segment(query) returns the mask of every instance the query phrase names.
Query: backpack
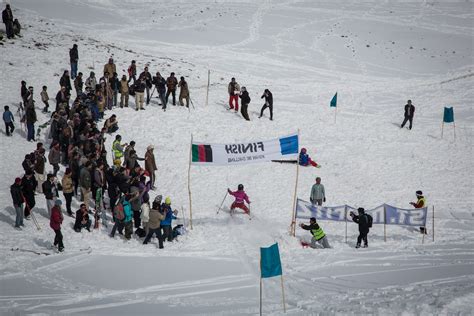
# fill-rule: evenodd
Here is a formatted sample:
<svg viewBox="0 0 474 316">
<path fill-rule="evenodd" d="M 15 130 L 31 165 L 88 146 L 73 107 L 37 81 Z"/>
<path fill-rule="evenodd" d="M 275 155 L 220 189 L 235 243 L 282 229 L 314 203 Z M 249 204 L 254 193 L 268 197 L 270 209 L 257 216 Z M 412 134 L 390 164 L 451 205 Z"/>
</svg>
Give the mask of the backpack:
<svg viewBox="0 0 474 316">
<path fill-rule="evenodd" d="M 373 219 L 373 217 L 371 215 L 367 214 L 366 213 L 368 225 L 369 229 L 370 228 L 372 227 Z"/>
<path fill-rule="evenodd" d="M 122 204 L 122 203 L 119 202 L 115 207 L 114 205 L 113 214 L 114 216 L 117 220 L 121 221 L 125 219 L 124 208 Z"/>
</svg>

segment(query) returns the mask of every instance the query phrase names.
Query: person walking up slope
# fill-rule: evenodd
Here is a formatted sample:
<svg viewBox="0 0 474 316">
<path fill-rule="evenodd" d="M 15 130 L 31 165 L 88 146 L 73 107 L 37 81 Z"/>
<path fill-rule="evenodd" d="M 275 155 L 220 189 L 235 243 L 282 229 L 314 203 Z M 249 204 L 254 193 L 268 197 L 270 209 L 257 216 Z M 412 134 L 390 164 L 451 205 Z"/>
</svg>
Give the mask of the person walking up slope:
<svg viewBox="0 0 474 316">
<path fill-rule="evenodd" d="M 273 120 L 273 97 L 271 92 L 267 89 L 265 89 L 263 94 L 261 97 L 261 98 L 265 98 L 265 104 L 262 106 L 259 118 L 261 118 L 263 115 L 264 110 L 267 108 L 269 108 L 270 114 L 270 120 Z"/>
<path fill-rule="evenodd" d="M 241 184 L 238 185 L 238 190 L 236 191 L 231 191 L 228 187 L 228 193 L 233 196 L 235 197 L 235 199 L 231 206 L 231 211 L 230 209 L 231 214 L 233 213 L 235 208 L 239 208 L 243 210 L 246 214 L 250 215 L 250 211 L 248 207 L 245 205 L 244 200 L 249 206 L 251 202 L 250 202 L 248 197 L 244 190 L 244 186 Z"/>
<path fill-rule="evenodd" d="M 401 128 L 403 128 L 407 122 L 408 120 L 409 122 L 409 128 L 411 131 L 412 127 L 413 120 L 415 109 L 416 108 L 412 105 L 412 101 L 410 100 L 408 100 L 406 106 L 405 104 L 404 113 L 404 120 L 401 125 Z"/>
</svg>

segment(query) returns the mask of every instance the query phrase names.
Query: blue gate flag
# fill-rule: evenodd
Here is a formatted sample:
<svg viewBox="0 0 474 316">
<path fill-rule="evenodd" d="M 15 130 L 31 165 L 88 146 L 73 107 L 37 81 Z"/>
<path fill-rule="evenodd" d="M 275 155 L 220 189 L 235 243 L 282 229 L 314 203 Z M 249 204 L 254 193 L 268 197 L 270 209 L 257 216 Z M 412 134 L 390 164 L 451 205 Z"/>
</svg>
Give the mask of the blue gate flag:
<svg viewBox="0 0 474 316">
<path fill-rule="evenodd" d="M 330 103 L 330 107 L 336 107 L 337 105 L 337 91 L 336 93 L 333 97 Z"/>
<path fill-rule="evenodd" d="M 282 269 L 279 252 L 278 243 L 276 243 L 271 246 L 266 248 L 260 248 L 261 256 L 261 278 L 267 278 L 282 275 Z"/>
<path fill-rule="evenodd" d="M 454 122 L 454 114 L 453 107 L 447 108 L 446 106 L 444 109 L 444 115 L 443 120 L 445 123 L 449 123 Z"/>
</svg>

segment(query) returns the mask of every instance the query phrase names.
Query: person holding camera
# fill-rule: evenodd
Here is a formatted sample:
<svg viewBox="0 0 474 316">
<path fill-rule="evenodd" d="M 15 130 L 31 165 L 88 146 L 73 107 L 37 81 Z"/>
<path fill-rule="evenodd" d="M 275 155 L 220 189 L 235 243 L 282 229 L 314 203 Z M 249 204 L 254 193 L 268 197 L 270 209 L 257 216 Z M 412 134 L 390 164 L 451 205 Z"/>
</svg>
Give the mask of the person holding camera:
<svg viewBox="0 0 474 316">
<path fill-rule="evenodd" d="M 310 225 L 306 225 L 302 223 L 300 223 L 300 227 L 305 230 L 309 230 L 311 233 L 313 237 L 312 236 L 310 247 L 316 249 L 321 247 L 324 248 L 331 248 L 326 235 L 322 229 L 318 224 L 315 217 L 311 217 L 310 220 Z M 318 242 L 319 246 L 316 244 Z"/>
<path fill-rule="evenodd" d="M 351 211 L 350 215 L 355 223 L 358 223 L 359 227 L 359 235 L 357 239 L 357 241 L 356 248 L 360 248 L 362 239 L 364 242 L 364 248 L 368 248 L 368 243 L 367 236 L 369 232 L 369 228 L 371 227 L 372 218 L 370 215 L 366 214 L 364 208 L 358 208 L 358 215 L 355 215 L 355 213 Z"/>
<path fill-rule="evenodd" d="M 145 67 L 144 70 L 139 76 L 142 80 L 144 80 L 147 98 L 146 101 L 146 105 L 149 105 L 150 101 L 150 90 L 152 87 L 152 76 L 150 72 L 148 71 L 148 67 Z"/>
<path fill-rule="evenodd" d="M 272 94 L 269 89 L 265 89 L 263 94 L 260 99 L 265 98 L 265 104 L 262 106 L 259 118 L 261 118 L 263 115 L 264 110 L 267 108 L 269 108 L 270 114 L 270 120 L 273 120 L 273 98 Z"/>
</svg>

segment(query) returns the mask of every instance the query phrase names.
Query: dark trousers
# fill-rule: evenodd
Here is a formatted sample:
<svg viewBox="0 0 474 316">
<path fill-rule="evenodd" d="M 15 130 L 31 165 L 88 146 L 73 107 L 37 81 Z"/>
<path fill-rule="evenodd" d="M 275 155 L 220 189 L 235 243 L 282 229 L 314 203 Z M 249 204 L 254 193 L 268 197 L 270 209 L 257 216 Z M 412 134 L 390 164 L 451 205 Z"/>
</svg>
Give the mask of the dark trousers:
<svg viewBox="0 0 474 316">
<path fill-rule="evenodd" d="M 273 118 L 273 106 L 271 105 L 264 104 L 262 108 L 261 107 L 260 117 L 264 116 L 263 115 L 264 110 L 267 108 L 269 108 L 270 114 L 270 120 L 274 119 Z"/>
<path fill-rule="evenodd" d="M 368 232 L 360 232 L 360 233 L 357 239 L 357 244 L 360 245 L 362 240 L 364 241 L 364 245 L 368 245 L 368 243 L 367 236 Z"/>
<path fill-rule="evenodd" d="M 12 135 L 15 128 L 13 122 L 5 122 L 5 127 L 6 135 L 8 136 Z"/>
<path fill-rule="evenodd" d="M 111 237 L 114 237 L 116 231 L 118 228 L 119 233 L 122 234 L 123 234 L 123 230 L 125 226 L 124 227 L 124 223 L 116 219 L 115 222 L 115 223 L 110 234 Z"/>
<path fill-rule="evenodd" d="M 169 95 L 172 94 L 173 102 L 172 101 L 173 105 L 176 105 L 176 100 L 175 95 L 176 91 L 174 90 L 168 90 L 166 94 L 166 100 L 165 104 L 167 104 L 168 103 Z"/>
<path fill-rule="evenodd" d="M 412 125 L 413 117 L 405 117 L 403 122 L 401 126 L 401 128 L 403 128 L 407 122 L 408 120 L 409 122 L 409 127 L 410 131 L 412 129 Z"/>
<path fill-rule="evenodd" d="M 159 247 L 160 249 L 163 248 L 163 236 L 161 232 L 161 228 L 158 228 L 154 229 L 149 229 L 149 231 L 143 243 L 143 244 L 147 244 L 153 236 L 154 233 L 158 239 Z"/>
<path fill-rule="evenodd" d="M 140 211 L 133 211 L 134 223 L 135 228 L 139 228 L 141 225 L 141 220 L 140 215 L 141 215 Z"/>
<path fill-rule="evenodd" d="M 166 102 L 167 98 L 166 97 L 166 93 L 164 89 L 163 91 L 159 91 L 159 98 L 161 102 L 163 109 L 166 109 Z"/>
<path fill-rule="evenodd" d="M 77 76 L 78 63 L 76 62 L 72 62 L 70 63 L 71 67 L 71 79 L 75 79 Z"/>
<path fill-rule="evenodd" d="M 25 202 L 24 216 L 26 217 L 30 216 L 31 211 L 35 205 L 35 201 L 33 196 L 33 199 L 26 199 Z"/>
<path fill-rule="evenodd" d="M 72 215 L 71 205 L 72 199 L 74 193 L 73 192 L 69 193 L 64 193 L 63 191 L 64 198 L 65 196 L 66 204 L 66 209 L 68 214 L 71 215 Z"/>
<path fill-rule="evenodd" d="M 58 250 L 61 251 L 64 249 L 63 240 L 63 236 L 60 229 L 56 230 L 54 230 L 55 234 L 54 243 L 55 247 L 56 245 L 58 246 Z"/>
<path fill-rule="evenodd" d="M 250 120 L 247 110 L 248 110 L 248 104 L 244 104 L 244 102 L 241 106 L 241 113 L 244 118 L 248 121 Z"/>
<path fill-rule="evenodd" d="M 53 167 L 53 173 L 56 178 L 57 173 L 60 169 L 59 164 L 55 163 L 50 165 L 54 166 Z"/>
<path fill-rule="evenodd" d="M 146 104 L 148 105 L 150 101 L 150 89 L 147 85 L 146 87 L 146 96 L 147 94 Z"/>
<path fill-rule="evenodd" d="M 35 130 L 34 125 L 34 123 L 27 123 L 27 141 L 33 140 L 33 141 L 35 140 L 34 137 Z"/>
<path fill-rule="evenodd" d="M 166 226 L 161 226 L 161 229 L 163 229 L 163 240 L 166 239 L 170 242 L 173 240 L 172 230 L 171 225 L 164 225 Z"/>
<path fill-rule="evenodd" d="M 14 37 L 13 26 L 13 22 L 11 21 L 9 21 L 5 23 L 6 31 L 7 38 L 12 38 Z"/>
<path fill-rule="evenodd" d="M 49 107 L 49 102 L 47 101 L 43 101 L 44 105 L 45 103 L 45 109 L 44 107 L 43 112 L 47 112 Z"/>
</svg>

